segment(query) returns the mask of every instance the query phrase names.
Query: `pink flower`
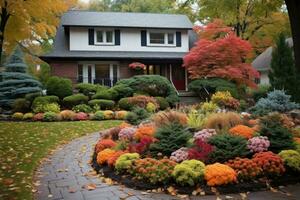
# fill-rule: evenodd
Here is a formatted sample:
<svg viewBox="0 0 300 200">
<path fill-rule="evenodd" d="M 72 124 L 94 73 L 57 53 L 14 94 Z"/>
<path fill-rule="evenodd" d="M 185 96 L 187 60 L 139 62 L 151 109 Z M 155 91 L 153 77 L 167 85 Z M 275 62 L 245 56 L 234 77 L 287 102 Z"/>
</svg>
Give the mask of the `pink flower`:
<svg viewBox="0 0 300 200">
<path fill-rule="evenodd" d="M 258 137 L 254 137 L 248 140 L 247 148 L 252 152 L 255 153 L 266 151 L 267 151 L 270 145 L 270 142 L 267 137 L 261 136 L 256 136 Z"/>
</svg>

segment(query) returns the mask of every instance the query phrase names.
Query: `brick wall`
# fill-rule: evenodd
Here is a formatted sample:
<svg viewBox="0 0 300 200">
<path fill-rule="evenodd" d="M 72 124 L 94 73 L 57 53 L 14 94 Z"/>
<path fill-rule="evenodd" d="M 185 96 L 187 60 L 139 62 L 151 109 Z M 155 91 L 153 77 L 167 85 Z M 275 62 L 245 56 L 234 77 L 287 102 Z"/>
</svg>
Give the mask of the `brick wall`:
<svg viewBox="0 0 300 200">
<path fill-rule="evenodd" d="M 51 74 L 52 76 L 56 76 L 63 77 L 71 79 L 73 83 L 76 83 L 77 81 L 77 74 L 78 64 L 75 62 L 52 62 L 54 63 L 49 63 L 51 67 Z"/>
<path fill-rule="evenodd" d="M 127 78 L 129 78 L 135 75 L 135 71 L 131 69 L 128 67 L 129 63 L 130 62 L 120 62 L 119 70 L 120 74 L 120 78 L 122 79 Z"/>
</svg>

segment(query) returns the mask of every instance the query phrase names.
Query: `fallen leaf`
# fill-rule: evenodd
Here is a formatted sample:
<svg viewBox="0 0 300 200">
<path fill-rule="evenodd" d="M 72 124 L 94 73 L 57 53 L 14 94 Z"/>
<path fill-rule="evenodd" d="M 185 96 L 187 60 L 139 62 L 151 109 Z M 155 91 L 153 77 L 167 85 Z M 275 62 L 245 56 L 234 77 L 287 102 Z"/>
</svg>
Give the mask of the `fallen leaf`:
<svg viewBox="0 0 300 200">
<path fill-rule="evenodd" d="M 13 184 L 14 180 L 10 178 L 6 178 L 3 180 L 3 184 L 9 186 L 9 185 Z"/>
<path fill-rule="evenodd" d="M 69 190 L 69 193 L 75 193 L 77 190 L 74 188 L 69 188 L 68 192 Z"/>
<path fill-rule="evenodd" d="M 275 193 L 279 192 L 278 191 L 278 190 L 272 187 L 270 187 L 270 190 Z"/>
<path fill-rule="evenodd" d="M 92 191 L 90 190 L 95 190 L 97 186 L 95 185 L 97 184 L 92 183 L 84 185 L 84 188 L 87 190 Z"/>
</svg>

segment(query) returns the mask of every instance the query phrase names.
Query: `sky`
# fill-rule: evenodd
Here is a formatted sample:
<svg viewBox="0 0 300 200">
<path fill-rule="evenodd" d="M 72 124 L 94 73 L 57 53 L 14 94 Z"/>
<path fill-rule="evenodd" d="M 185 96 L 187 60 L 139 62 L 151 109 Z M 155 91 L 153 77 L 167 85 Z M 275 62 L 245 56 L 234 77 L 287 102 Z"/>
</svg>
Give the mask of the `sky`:
<svg viewBox="0 0 300 200">
<path fill-rule="evenodd" d="M 90 1 L 88 0 L 79 0 L 79 1 L 87 3 Z"/>
</svg>

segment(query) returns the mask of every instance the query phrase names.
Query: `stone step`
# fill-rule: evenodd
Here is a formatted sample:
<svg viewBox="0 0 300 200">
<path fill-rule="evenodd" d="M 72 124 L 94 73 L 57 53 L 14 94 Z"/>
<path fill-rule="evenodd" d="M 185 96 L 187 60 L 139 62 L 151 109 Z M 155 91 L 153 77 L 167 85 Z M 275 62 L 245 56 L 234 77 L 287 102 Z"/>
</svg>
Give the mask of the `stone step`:
<svg viewBox="0 0 300 200">
<path fill-rule="evenodd" d="M 199 104 L 201 100 L 200 99 L 199 97 L 183 96 L 178 97 L 180 98 L 180 104 L 191 105 L 195 104 Z"/>
</svg>

